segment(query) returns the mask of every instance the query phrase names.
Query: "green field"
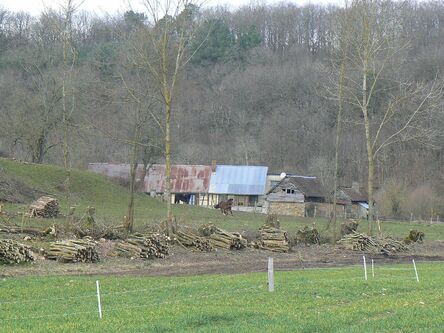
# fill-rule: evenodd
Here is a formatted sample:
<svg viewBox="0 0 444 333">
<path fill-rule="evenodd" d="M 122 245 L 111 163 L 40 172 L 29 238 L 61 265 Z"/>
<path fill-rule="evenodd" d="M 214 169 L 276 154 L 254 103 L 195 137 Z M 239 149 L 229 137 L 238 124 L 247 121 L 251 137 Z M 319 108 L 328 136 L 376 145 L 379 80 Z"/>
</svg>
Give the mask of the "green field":
<svg viewBox="0 0 444 333">
<path fill-rule="evenodd" d="M 76 214 L 80 217 L 87 206 L 94 206 L 96 210 L 96 217 L 99 222 L 120 224 L 125 214 L 128 195 L 128 190 L 110 181 L 103 176 L 80 170 L 72 170 L 72 189 L 71 204 L 77 205 Z M 47 194 L 51 194 L 60 200 L 62 212 L 66 212 L 67 206 L 66 196 L 63 190 L 63 185 L 65 178 L 65 172 L 63 168 L 49 165 L 24 164 L 5 159 L 0 159 L 0 170 L 10 177 L 20 181 L 28 186 Z M 263 224 L 266 217 L 262 214 L 258 214 L 235 212 L 233 216 L 225 217 L 217 210 L 185 205 L 175 205 L 173 213 L 181 224 L 196 225 L 211 222 L 230 231 L 257 231 Z M 137 194 L 136 199 L 136 212 L 135 223 L 136 229 L 148 224 L 156 224 L 164 220 L 165 212 L 165 204 L 144 194 Z M 383 222 L 382 227 L 384 232 L 400 237 L 405 237 L 410 229 L 419 229 L 425 232 L 427 240 L 444 239 L 444 225 L 411 224 L 407 222 Z M 301 218 L 280 216 L 281 227 L 293 233 L 304 225 L 311 225 L 314 221 L 321 231 L 325 228 L 327 221 L 321 218 Z M 22 219 L 18 217 L 13 220 L 19 224 L 45 226 L 65 222 L 65 219 L 48 220 L 42 219 Z M 27 210 L 28 204 L 6 204 L 6 210 L 13 212 L 23 212 Z M 367 231 L 366 221 L 362 221 L 358 230 Z"/>
<path fill-rule="evenodd" d="M 418 263 L 420 282 L 416 282 L 412 265 L 380 266 L 376 262 L 374 279 L 369 268 L 369 280 L 365 282 L 362 267 L 358 266 L 330 269 L 320 269 L 280 272 L 275 272 L 275 293 L 267 292 L 266 272 L 243 275 L 223 275 L 159 278 L 135 277 L 73 277 L 17 278 L 0 280 L 0 332 L 7 332 L 265 332 L 442 332 L 444 325 L 444 263 Z M 103 319 L 99 321 L 94 282 L 100 280 L 102 297 Z"/>
</svg>

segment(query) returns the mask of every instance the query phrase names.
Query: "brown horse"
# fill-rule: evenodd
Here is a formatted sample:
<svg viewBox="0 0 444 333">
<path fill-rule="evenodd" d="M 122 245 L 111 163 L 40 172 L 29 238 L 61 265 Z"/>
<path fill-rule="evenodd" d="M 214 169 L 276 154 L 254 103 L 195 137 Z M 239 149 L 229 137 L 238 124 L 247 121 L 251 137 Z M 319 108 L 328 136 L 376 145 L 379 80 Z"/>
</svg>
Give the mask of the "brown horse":
<svg viewBox="0 0 444 333">
<path fill-rule="evenodd" d="M 215 205 L 214 208 L 217 209 L 221 209 L 221 211 L 224 215 L 228 215 L 228 212 L 230 212 L 232 216 L 233 215 L 232 210 L 233 203 L 233 199 L 229 199 L 226 201 L 222 201 Z"/>
</svg>

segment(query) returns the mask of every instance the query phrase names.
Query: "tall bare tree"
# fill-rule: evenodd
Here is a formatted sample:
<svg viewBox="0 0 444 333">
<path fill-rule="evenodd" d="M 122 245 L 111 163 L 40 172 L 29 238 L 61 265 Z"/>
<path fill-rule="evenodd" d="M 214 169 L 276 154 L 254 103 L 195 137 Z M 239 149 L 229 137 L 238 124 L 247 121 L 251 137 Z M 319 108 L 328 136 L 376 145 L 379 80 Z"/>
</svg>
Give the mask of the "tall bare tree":
<svg viewBox="0 0 444 333">
<path fill-rule="evenodd" d="M 402 64 L 398 60 L 407 48 L 406 44 L 396 44 L 394 31 L 391 27 L 393 18 L 388 15 L 387 10 L 382 2 L 366 0 L 358 0 L 353 2 L 348 12 L 351 31 L 348 38 L 349 51 L 347 55 L 347 65 L 343 89 L 348 103 L 360 114 L 358 118 L 363 126 L 367 156 L 368 178 L 367 177 L 369 234 L 373 234 L 375 171 L 375 163 L 378 153 L 386 147 L 396 143 L 413 140 L 430 142 L 437 134 L 437 129 L 432 127 L 429 121 L 438 108 L 442 94 L 442 86 L 435 82 L 420 84 L 415 84 L 408 78 L 403 77 L 399 74 Z"/>
</svg>

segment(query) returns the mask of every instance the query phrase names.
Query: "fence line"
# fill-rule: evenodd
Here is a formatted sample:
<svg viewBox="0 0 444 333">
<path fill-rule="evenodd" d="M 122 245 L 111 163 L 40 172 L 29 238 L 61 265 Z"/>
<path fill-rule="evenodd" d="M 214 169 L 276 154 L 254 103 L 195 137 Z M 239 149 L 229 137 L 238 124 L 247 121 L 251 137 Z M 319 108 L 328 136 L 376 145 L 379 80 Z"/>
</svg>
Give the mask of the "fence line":
<svg viewBox="0 0 444 333">
<path fill-rule="evenodd" d="M 200 299 L 222 295 L 226 295 L 228 290 L 224 290 L 219 292 L 206 295 L 194 296 L 191 295 L 173 300 L 167 301 L 155 301 L 143 304 L 135 305 L 124 305 L 124 307 L 118 307 L 120 308 L 112 307 L 102 309 L 102 312 L 105 313 L 119 311 L 131 308 L 135 308 L 146 307 L 152 305 L 162 305 L 169 304 L 198 299 Z M 95 309 L 90 311 L 72 312 L 60 314 L 53 314 L 33 316 L 8 318 L 0 319 L 0 322 L 5 321 L 23 320 L 34 319 L 38 319 L 52 317 L 65 317 L 74 316 L 82 314 L 97 314 L 97 310 Z M 263 288 L 263 285 L 259 285 L 253 287 L 243 288 L 239 288 L 230 291 L 232 292 L 238 292 L 250 290 Z M 93 296 L 96 297 L 96 295 Z"/>
</svg>

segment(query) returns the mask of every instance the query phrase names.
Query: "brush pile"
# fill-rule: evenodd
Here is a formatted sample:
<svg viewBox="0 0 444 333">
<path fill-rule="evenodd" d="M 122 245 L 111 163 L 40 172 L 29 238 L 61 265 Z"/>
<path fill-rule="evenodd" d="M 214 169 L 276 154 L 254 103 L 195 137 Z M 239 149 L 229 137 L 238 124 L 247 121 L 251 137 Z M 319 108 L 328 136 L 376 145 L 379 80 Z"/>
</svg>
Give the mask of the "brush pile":
<svg viewBox="0 0 444 333">
<path fill-rule="evenodd" d="M 347 220 L 341 224 L 341 235 L 342 237 L 346 235 L 350 234 L 357 231 L 359 225 L 357 221 L 355 220 Z"/>
<path fill-rule="evenodd" d="M 59 205 L 58 200 L 52 197 L 48 196 L 42 196 L 37 200 L 32 203 L 29 208 L 29 213 L 30 217 L 53 218 L 57 217 L 59 214 Z"/>
<path fill-rule="evenodd" d="M 278 252 L 288 252 L 290 248 L 288 236 L 286 231 L 280 229 L 275 227 L 268 224 L 265 224 L 259 231 L 259 239 L 252 244 L 256 248 Z"/>
<path fill-rule="evenodd" d="M 11 264 L 17 264 L 23 262 L 29 262 L 34 261 L 34 257 L 30 248 L 17 242 L 13 240 L 6 239 L 4 240 L 0 240 L 0 263 Z"/>
<path fill-rule="evenodd" d="M 196 234 L 196 233 L 191 230 L 184 230 L 182 231 L 180 230 L 175 233 L 175 239 L 181 244 L 187 247 L 194 247 L 200 250 L 200 251 L 209 252 L 213 251 L 214 249 L 209 240 Z"/>
<path fill-rule="evenodd" d="M 53 242 L 50 245 L 49 249 L 46 254 L 46 258 L 52 260 L 57 260 L 63 262 L 70 263 L 83 262 L 95 262 L 99 261 L 99 257 L 98 253 L 96 249 L 96 243 L 90 239 L 86 238 L 81 240 L 78 239 Z"/>
<path fill-rule="evenodd" d="M 162 258 L 166 257 L 169 253 L 168 238 L 161 234 L 157 233 L 153 233 L 144 235 L 137 233 L 132 235 L 124 241 L 116 242 L 115 249 L 115 253 L 119 256 L 134 258 L 150 259 L 155 258 Z"/>
<path fill-rule="evenodd" d="M 295 239 L 296 244 L 320 244 L 320 235 L 315 225 L 314 225 L 310 228 L 307 226 L 297 231 Z"/>
<path fill-rule="evenodd" d="M 409 235 L 404 239 L 404 243 L 409 244 L 417 242 L 422 243 L 425 235 L 423 232 L 416 230 L 410 230 Z"/>
<path fill-rule="evenodd" d="M 211 245 L 211 246 L 226 249 L 235 250 L 239 250 L 243 249 L 247 247 L 247 240 L 240 235 L 242 234 L 235 232 L 229 232 L 219 228 L 211 224 L 206 224 L 208 225 L 203 225 L 199 227 L 199 233 L 203 236 L 207 236 Z"/>
<path fill-rule="evenodd" d="M 391 255 L 395 254 L 399 252 L 404 252 L 408 250 L 408 248 L 405 243 L 401 242 L 390 237 L 374 237 L 368 236 L 364 234 L 354 232 L 346 236 L 337 242 L 338 244 L 343 246 L 346 249 L 361 251 L 374 254 L 378 254 Z"/>
</svg>

